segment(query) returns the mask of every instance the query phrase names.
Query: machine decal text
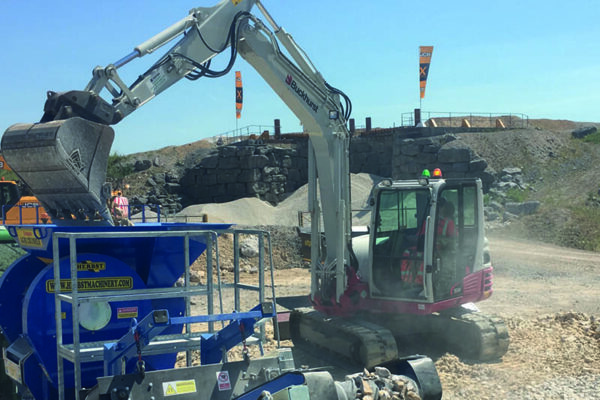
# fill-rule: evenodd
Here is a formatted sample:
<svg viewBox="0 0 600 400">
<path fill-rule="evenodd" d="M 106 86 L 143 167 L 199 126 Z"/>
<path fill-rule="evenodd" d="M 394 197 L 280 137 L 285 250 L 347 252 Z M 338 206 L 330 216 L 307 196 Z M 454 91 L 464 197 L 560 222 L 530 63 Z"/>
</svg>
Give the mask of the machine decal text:
<svg viewBox="0 0 600 400">
<path fill-rule="evenodd" d="M 39 248 L 43 247 L 42 240 L 36 237 L 32 229 L 18 229 L 17 232 L 18 240 L 21 245 L 25 247 L 35 247 Z"/>
<path fill-rule="evenodd" d="M 132 277 L 111 277 L 107 278 L 88 278 L 78 279 L 78 291 L 87 291 L 110 290 L 125 290 L 133 288 L 133 281 Z M 66 292 L 71 292 L 71 279 L 61 279 L 61 291 Z M 55 289 L 55 283 L 53 279 L 46 280 L 46 293 L 54 293 Z"/>
<path fill-rule="evenodd" d="M 97 272 L 101 271 L 106 270 L 106 263 L 104 262 L 94 262 L 92 261 L 88 260 L 86 261 L 77 263 L 77 270 L 80 271 L 90 271 Z"/>
<path fill-rule="evenodd" d="M 318 110 L 319 106 L 312 101 L 309 97 L 307 93 L 301 88 L 298 85 L 291 75 L 287 75 L 285 82 L 293 89 L 300 98 L 304 100 L 309 107 L 316 113 Z"/>
</svg>

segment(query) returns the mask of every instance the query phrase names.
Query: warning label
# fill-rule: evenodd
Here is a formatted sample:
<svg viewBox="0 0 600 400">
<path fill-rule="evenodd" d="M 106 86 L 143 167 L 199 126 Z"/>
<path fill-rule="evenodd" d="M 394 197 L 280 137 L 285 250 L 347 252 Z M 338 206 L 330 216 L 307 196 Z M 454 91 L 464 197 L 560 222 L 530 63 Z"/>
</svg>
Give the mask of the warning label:
<svg viewBox="0 0 600 400">
<path fill-rule="evenodd" d="M 17 235 L 19 243 L 23 246 L 26 247 L 42 248 L 43 246 L 42 240 L 36 237 L 32 229 L 27 228 L 25 229 L 17 229 Z"/>
<path fill-rule="evenodd" d="M 132 289 L 133 285 L 133 277 L 109 277 L 107 278 L 88 278 L 78 279 L 78 291 L 89 291 L 112 290 L 123 290 Z M 60 282 L 62 292 L 71 292 L 71 279 L 62 279 Z M 54 293 L 55 289 L 55 283 L 53 279 L 46 280 L 46 293 Z"/>
<path fill-rule="evenodd" d="M 228 372 L 229 371 L 218 371 L 217 374 L 217 382 L 219 391 L 231 390 L 231 385 L 230 378 Z"/>
<path fill-rule="evenodd" d="M 183 381 L 177 381 L 163 382 L 163 392 L 164 396 L 171 396 L 175 395 L 184 394 L 196 393 L 196 384 L 195 380 L 185 380 Z"/>
<path fill-rule="evenodd" d="M 22 383 L 22 379 L 20 366 L 16 363 L 13 362 L 6 357 L 6 353 L 4 353 L 4 362 L 5 372 L 7 376 L 20 383 Z"/>
<path fill-rule="evenodd" d="M 125 307 L 121 308 L 117 308 L 117 318 L 120 319 L 133 318 L 137 318 L 138 316 L 138 307 Z"/>
</svg>

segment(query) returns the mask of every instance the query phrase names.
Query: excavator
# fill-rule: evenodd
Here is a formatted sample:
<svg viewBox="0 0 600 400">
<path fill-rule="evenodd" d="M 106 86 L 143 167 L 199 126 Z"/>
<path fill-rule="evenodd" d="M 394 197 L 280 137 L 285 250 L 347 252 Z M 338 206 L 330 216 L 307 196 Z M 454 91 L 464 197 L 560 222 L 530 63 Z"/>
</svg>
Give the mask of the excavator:
<svg viewBox="0 0 600 400">
<path fill-rule="evenodd" d="M 475 179 L 455 181 L 438 177 L 408 182 L 384 180 L 373 189 L 371 230 L 368 235 L 353 238 L 351 224 L 348 123 L 352 106 L 348 96 L 328 83 L 288 32 L 278 25 L 259 0 L 222 0 L 216 6 L 195 8 L 183 19 L 134 48 L 132 52 L 107 67 L 96 67 L 85 89 L 62 92 L 49 91 L 40 122 L 13 125 L 6 130 L 1 141 L 2 153 L 15 172 L 31 188 L 56 226 L 109 226 L 115 224 L 107 205 L 111 187 L 105 184 L 107 161 L 114 134 L 111 127 L 183 78 L 194 80 L 227 75 L 239 55 L 253 67 L 300 120 L 309 138 L 309 210 L 312 218 L 311 243 L 320 243 L 323 226 L 325 246 L 311 246 L 311 307 L 294 309 L 289 320 L 294 343 L 321 346 L 369 367 L 399 358 L 397 339 L 409 332 L 418 334 L 433 333 L 453 344 L 460 343 L 482 359 L 501 357 L 508 345 L 508 336 L 502 321 L 470 310 L 462 305 L 487 298 L 491 293 L 492 268 L 484 245 L 481 182 Z M 441 252 L 436 227 L 442 197 L 453 202 L 457 210 L 456 241 L 451 252 Z M 180 36 L 179 40 L 153 65 L 130 85 L 124 83 L 117 71 L 135 59 L 149 54 Z M 231 54 L 227 66 L 221 71 L 211 70 L 211 61 L 218 54 L 227 51 Z M 249 12 L 254 7 L 258 8 L 269 26 Z M 401 272 L 410 269 L 422 279 L 410 279 Z M 452 333 L 453 340 L 447 339 L 445 333 Z"/>
</svg>

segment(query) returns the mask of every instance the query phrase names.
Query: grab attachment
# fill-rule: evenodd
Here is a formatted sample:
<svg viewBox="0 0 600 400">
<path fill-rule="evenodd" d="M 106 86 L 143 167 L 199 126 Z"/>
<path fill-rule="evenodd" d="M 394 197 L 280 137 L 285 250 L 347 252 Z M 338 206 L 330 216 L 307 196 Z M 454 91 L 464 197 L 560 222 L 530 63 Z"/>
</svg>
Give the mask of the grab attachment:
<svg viewBox="0 0 600 400">
<path fill-rule="evenodd" d="M 111 127 L 78 117 L 68 118 L 70 119 L 30 124 L 15 124 L 7 129 L 2 138 L 1 145 L 4 158 L 13 171 L 26 183 L 48 212 L 53 222 L 59 225 L 73 224 L 77 221 L 84 221 L 104 225 L 113 225 L 108 205 L 110 194 L 110 187 L 105 183 L 107 166 L 110 149 L 114 138 L 114 131 Z"/>
</svg>

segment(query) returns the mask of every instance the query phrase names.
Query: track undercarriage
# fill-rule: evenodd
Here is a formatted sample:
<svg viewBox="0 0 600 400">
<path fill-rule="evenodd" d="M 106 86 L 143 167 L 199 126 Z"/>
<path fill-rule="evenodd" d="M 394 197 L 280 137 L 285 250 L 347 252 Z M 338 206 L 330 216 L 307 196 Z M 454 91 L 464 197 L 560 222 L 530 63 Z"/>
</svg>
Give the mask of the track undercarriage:
<svg viewBox="0 0 600 400">
<path fill-rule="evenodd" d="M 500 318 L 461 308 L 428 315 L 395 315 L 371 313 L 366 312 L 351 318 L 331 317 L 309 308 L 294 309 L 290 317 L 290 332 L 295 345 L 318 346 L 352 362 L 369 367 L 393 360 L 405 354 L 413 354 L 416 349 L 442 353 L 451 352 L 463 358 L 480 361 L 492 361 L 500 358 L 507 352 L 509 341 L 508 330 Z"/>
</svg>

